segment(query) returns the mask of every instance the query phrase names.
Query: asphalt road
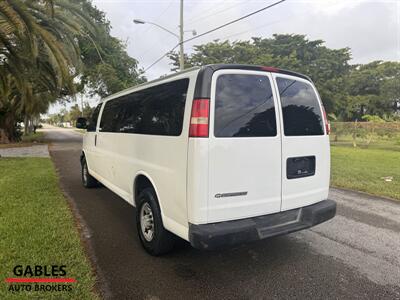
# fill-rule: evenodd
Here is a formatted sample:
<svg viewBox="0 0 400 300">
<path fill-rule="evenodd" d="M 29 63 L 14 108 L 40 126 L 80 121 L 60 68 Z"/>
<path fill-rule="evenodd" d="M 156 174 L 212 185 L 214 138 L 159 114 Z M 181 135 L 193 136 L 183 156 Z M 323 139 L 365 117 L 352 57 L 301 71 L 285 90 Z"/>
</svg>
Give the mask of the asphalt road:
<svg viewBox="0 0 400 300">
<path fill-rule="evenodd" d="M 72 200 L 83 228 L 83 234 L 91 258 L 99 275 L 99 288 L 104 298 L 113 299 L 266 299 L 274 298 L 296 299 L 400 299 L 400 207 L 398 203 L 347 191 L 332 189 L 329 197 L 338 202 L 338 214 L 334 219 L 311 229 L 222 251 L 204 252 L 194 249 L 183 242 L 173 253 L 160 257 L 151 257 L 142 250 L 136 233 L 134 208 L 106 188 L 84 189 L 81 184 L 79 159 L 82 135 L 71 130 L 49 129 L 46 136 L 52 143 L 50 148 L 52 158 L 60 174 L 61 185 Z"/>
</svg>

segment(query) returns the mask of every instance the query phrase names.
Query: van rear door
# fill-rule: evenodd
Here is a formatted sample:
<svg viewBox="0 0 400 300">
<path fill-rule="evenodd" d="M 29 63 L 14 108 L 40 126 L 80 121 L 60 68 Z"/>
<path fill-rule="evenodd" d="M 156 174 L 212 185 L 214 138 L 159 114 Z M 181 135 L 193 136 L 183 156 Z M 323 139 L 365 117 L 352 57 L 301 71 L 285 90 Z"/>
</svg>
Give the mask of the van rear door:
<svg viewBox="0 0 400 300">
<path fill-rule="evenodd" d="M 208 222 L 216 222 L 256 216 L 279 212 L 281 205 L 281 139 L 277 101 L 272 75 L 267 72 L 229 69 L 216 71 L 213 75 L 211 86 L 209 146 Z"/>
<path fill-rule="evenodd" d="M 309 205 L 328 198 L 330 167 L 330 158 L 329 137 L 326 132 L 323 114 L 323 108 L 317 92 L 313 84 L 309 81 L 298 77 L 280 74 L 272 74 L 275 80 L 280 102 L 281 110 L 282 154 L 282 205 L 281 210 L 287 210 Z"/>
</svg>

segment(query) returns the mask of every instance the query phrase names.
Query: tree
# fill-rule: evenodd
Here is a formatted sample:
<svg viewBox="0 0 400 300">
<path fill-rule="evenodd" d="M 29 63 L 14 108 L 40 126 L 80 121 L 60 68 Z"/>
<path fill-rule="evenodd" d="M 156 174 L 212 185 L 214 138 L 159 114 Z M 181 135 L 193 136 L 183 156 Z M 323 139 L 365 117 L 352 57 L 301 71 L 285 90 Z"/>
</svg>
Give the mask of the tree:
<svg viewBox="0 0 400 300">
<path fill-rule="evenodd" d="M 146 82 L 146 78 L 142 74 L 142 70 L 138 70 L 138 64 L 137 60 L 129 56 L 126 51 L 126 44 L 114 37 L 110 33 L 111 27 L 103 12 L 92 6 L 91 2 L 86 0 L 76 0 L 81 4 L 90 17 L 92 22 L 96 24 L 97 30 L 96 43 L 84 36 L 79 37 L 79 47 L 81 50 L 81 56 L 84 67 L 81 77 L 81 87 L 86 86 L 91 94 L 97 94 L 103 97 L 140 83 Z"/>
<path fill-rule="evenodd" d="M 18 121 L 25 120 L 25 132 L 29 131 L 34 117 L 47 111 L 49 104 L 59 100 L 66 101 L 78 91 L 83 91 L 87 86 L 92 93 L 97 93 L 103 96 L 109 94 L 145 80 L 137 69 L 137 61 L 129 57 L 122 42 L 110 35 L 110 24 L 105 18 L 104 13 L 93 7 L 90 0 L 42 0 L 38 1 L 24 0 L 1 0 L 0 5 L 0 142 L 7 142 L 11 140 L 17 140 L 19 136 L 16 126 Z"/>
<path fill-rule="evenodd" d="M 89 104 L 88 102 L 85 102 L 83 109 L 83 114 L 82 112 L 84 118 L 88 119 L 90 118 L 94 110 L 94 106 L 93 109 Z"/>
<path fill-rule="evenodd" d="M 239 41 L 233 42 L 216 40 L 207 44 L 194 46 L 194 53 L 186 57 L 186 67 L 191 66 L 199 66 L 216 63 L 227 63 L 250 64 L 269 66 L 273 66 L 306 74 L 312 78 L 320 93 L 327 111 L 334 113 L 335 109 L 334 96 L 340 92 L 340 81 L 343 76 L 349 73 L 351 67 L 349 63 L 351 56 L 349 48 L 337 49 L 329 49 L 324 45 L 324 41 L 320 40 L 310 41 L 304 35 L 282 34 L 274 34 L 272 38 L 263 38 L 255 37 L 248 41 Z M 179 61 L 177 53 L 171 53 L 169 57 L 172 61 L 174 71 L 179 65 Z"/>
<path fill-rule="evenodd" d="M 366 120 L 365 115 L 375 115 L 385 119 L 390 119 L 399 115 L 400 107 L 400 63 L 376 61 L 363 65 L 350 65 L 351 52 L 349 48 L 335 49 L 328 49 L 322 40 L 309 40 L 303 35 L 276 34 L 271 38 L 254 37 L 249 41 L 237 41 L 233 42 L 216 40 L 207 44 L 194 46 L 194 53 L 185 56 L 185 67 L 198 66 L 217 63 L 227 63 L 250 64 L 272 66 L 299 72 L 310 76 L 317 87 L 327 112 L 339 120 Z M 172 61 L 172 70 L 177 70 L 179 63 L 178 54 L 174 52 L 168 56 Z"/>
<path fill-rule="evenodd" d="M 71 121 L 74 125 L 76 121 L 80 116 L 81 118 L 82 113 L 78 105 L 79 104 L 75 104 L 75 105 L 71 107 L 68 113 L 68 117 L 69 121 Z"/>
<path fill-rule="evenodd" d="M 0 2 L 0 70 L 0 141 L 5 142 L 18 138 L 15 123 L 25 115 L 25 125 L 29 124 L 28 118 L 47 110 L 49 102 L 63 95 L 74 93 L 74 87 L 73 80 L 79 68 L 79 51 L 75 38 L 83 33 L 87 35 L 94 32 L 95 28 L 88 22 L 83 22 L 85 15 L 83 11 L 74 4 L 67 1 L 57 0 L 40 1 L 16 0 L 5 0 Z"/>
<path fill-rule="evenodd" d="M 320 93 L 326 109 L 328 113 L 336 113 L 336 99 L 345 99 L 345 94 L 342 87 L 343 81 L 343 77 L 350 72 L 351 68 L 349 64 L 350 56 L 350 50 L 346 48 L 336 50 L 327 48 L 322 40 L 310 41 L 303 35 L 285 35 L 275 35 L 271 38 L 254 38 L 250 41 L 231 42 L 227 41 L 221 42 L 217 40 L 213 42 L 204 45 L 194 46 L 195 52 L 187 58 L 187 64 L 191 66 L 199 66 L 214 63 L 238 63 L 275 66 L 283 69 L 287 69 L 306 74 L 312 78 L 316 85 Z M 173 52 L 170 56 L 174 66 L 178 66 L 177 54 Z"/>
<path fill-rule="evenodd" d="M 361 119 L 365 115 L 375 115 L 387 119 L 392 115 L 398 113 L 400 109 L 400 62 L 389 62 L 375 61 L 364 65 L 356 65 L 346 78 L 346 83 L 344 86 L 348 95 L 345 101 L 342 105 L 344 107 L 343 111 L 347 112 L 346 119 Z"/>
</svg>

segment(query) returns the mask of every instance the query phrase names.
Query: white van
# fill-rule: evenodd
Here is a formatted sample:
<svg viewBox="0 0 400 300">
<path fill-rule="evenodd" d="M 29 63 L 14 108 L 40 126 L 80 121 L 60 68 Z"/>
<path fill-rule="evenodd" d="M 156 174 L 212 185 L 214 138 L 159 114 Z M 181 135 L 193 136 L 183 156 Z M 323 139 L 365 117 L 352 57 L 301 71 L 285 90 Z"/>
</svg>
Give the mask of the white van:
<svg viewBox="0 0 400 300">
<path fill-rule="evenodd" d="M 334 217 L 337 203 L 328 199 L 330 172 L 329 126 L 316 89 L 308 77 L 297 73 L 263 66 L 215 64 L 188 70 L 134 87 L 105 98 L 96 108 L 91 120 L 79 119 L 77 127 L 86 128 L 81 159 L 83 186 L 90 188 L 100 182 L 136 208 L 137 229 L 143 246 L 150 254 L 158 255 L 171 250 L 176 236 L 189 241 L 194 248 L 209 249 L 267 238 L 311 227 Z"/>
</svg>

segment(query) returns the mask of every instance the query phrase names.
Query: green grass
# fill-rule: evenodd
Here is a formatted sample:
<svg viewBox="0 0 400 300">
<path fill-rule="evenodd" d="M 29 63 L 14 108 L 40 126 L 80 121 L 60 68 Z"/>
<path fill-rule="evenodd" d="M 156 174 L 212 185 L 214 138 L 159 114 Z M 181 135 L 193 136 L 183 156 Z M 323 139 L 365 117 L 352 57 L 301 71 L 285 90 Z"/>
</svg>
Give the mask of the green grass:
<svg viewBox="0 0 400 300">
<path fill-rule="evenodd" d="M 74 132 L 75 131 L 79 133 L 83 133 L 82 134 L 86 133 L 86 129 L 82 129 L 74 128 Z"/>
<path fill-rule="evenodd" d="M 39 131 L 38 132 L 29 134 L 30 135 L 23 135 L 21 138 L 21 142 L 24 143 L 33 143 L 35 142 L 40 143 L 44 141 L 44 133 Z"/>
<path fill-rule="evenodd" d="M 47 158 L 0 158 L 0 279 L 0 299 L 94 299 L 98 298 L 94 291 L 94 284 L 95 280 L 88 260 L 84 252 L 71 212 L 63 195 L 58 186 L 58 180 L 51 160 Z M 29 266 L 40 265 L 66 265 L 67 277 L 75 278 L 77 282 L 72 284 L 72 292 L 8 292 L 9 284 L 4 282 L 5 278 L 16 277 L 13 273 L 13 268 L 17 265 Z"/>
<path fill-rule="evenodd" d="M 333 186 L 366 192 L 372 194 L 400 200 L 400 152 L 395 150 L 363 148 L 357 148 L 337 146 L 331 146 L 331 153 L 332 164 L 331 177 L 331 185 Z M 387 182 L 381 177 L 393 176 L 393 181 Z"/>
<path fill-rule="evenodd" d="M 356 143 L 358 148 L 367 149 L 376 149 L 396 151 L 400 151 L 400 137 L 398 136 L 389 137 L 374 137 L 370 143 L 367 143 L 367 139 L 363 138 L 357 138 Z M 331 145 L 337 146 L 348 147 L 353 147 L 353 140 L 351 135 L 341 135 L 338 141 L 335 141 L 335 135 L 331 135 Z"/>
<path fill-rule="evenodd" d="M 21 141 L 13 143 L 4 144 L 0 144 L 0 148 L 5 148 L 22 147 L 26 147 L 38 144 L 45 143 L 45 141 L 44 132 L 38 131 L 38 132 L 27 135 L 22 135 L 21 137 Z"/>
</svg>

